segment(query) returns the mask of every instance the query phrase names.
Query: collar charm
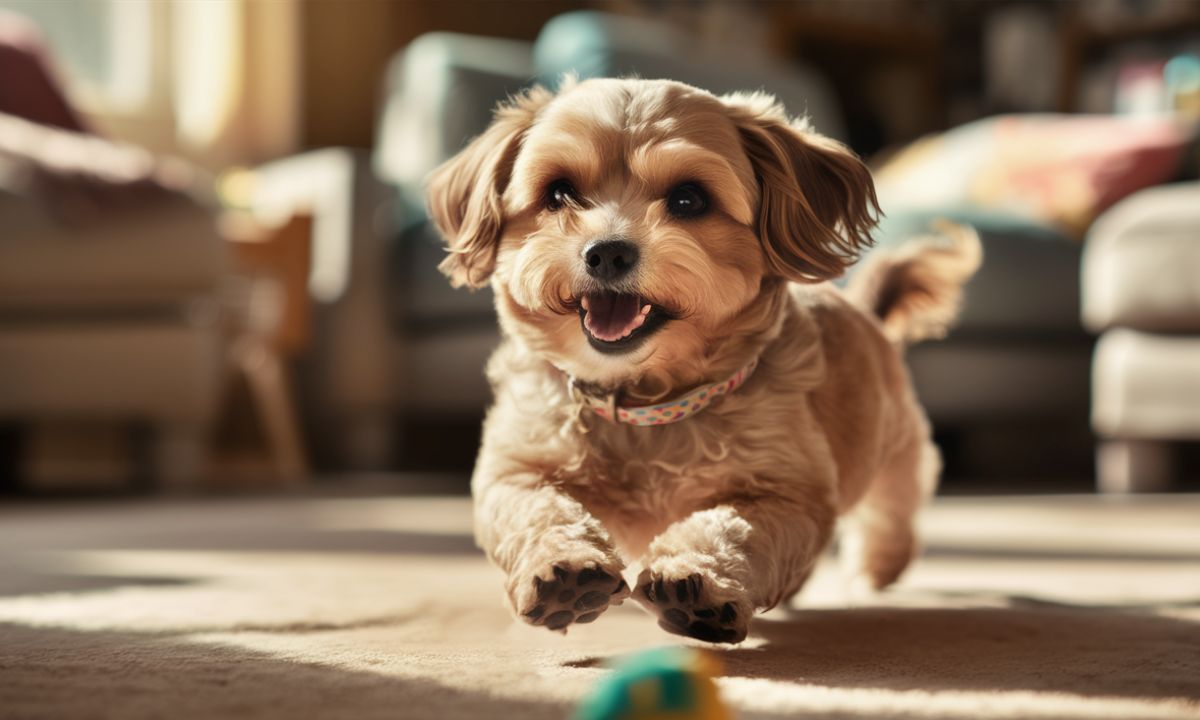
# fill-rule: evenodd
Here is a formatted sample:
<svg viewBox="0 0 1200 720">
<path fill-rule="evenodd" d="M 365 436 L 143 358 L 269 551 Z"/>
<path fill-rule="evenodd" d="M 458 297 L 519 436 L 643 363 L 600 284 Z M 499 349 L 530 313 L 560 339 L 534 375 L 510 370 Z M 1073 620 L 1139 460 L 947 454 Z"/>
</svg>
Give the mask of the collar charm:
<svg viewBox="0 0 1200 720">
<path fill-rule="evenodd" d="M 700 387 L 681 397 L 662 403 L 646 406 L 624 406 L 617 404 L 617 392 L 598 395 L 584 392 L 572 377 L 568 382 L 570 393 L 588 406 L 600 417 L 611 422 L 642 426 L 664 425 L 680 421 L 698 413 L 710 404 L 717 397 L 733 392 L 747 381 L 757 366 L 758 359 L 756 358 L 725 381 Z"/>
</svg>

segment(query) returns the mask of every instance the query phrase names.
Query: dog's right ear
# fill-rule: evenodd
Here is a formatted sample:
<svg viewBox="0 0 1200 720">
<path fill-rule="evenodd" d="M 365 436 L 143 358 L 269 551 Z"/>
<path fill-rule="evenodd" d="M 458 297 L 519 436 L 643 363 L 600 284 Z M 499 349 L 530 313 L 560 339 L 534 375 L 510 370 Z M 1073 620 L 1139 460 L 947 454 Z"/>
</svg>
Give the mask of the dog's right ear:
<svg viewBox="0 0 1200 720">
<path fill-rule="evenodd" d="M 538 85 L 498 106 L 491 126 L 456 155 L 433 171 L 427 181 L 427 204 L 431 218 L 446 240 L 448 255 L 439 266 L 455 287 L 467 286 L 476 289 L 485 284 L 494 270 L 497 249 L 504 223 L 502 196 L 509 181 L 513 164 L 523 136 L 532 124 L 537 113 L 552 97 L 552 93 Z"/>
</svg>

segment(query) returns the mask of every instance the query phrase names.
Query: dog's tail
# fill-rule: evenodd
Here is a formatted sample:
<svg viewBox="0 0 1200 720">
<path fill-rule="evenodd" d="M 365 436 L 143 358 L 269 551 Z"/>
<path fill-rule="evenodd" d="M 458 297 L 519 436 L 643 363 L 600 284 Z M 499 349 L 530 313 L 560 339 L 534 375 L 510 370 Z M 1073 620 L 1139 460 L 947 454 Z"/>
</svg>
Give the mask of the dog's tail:
<svg viewBox="0 0 1200 720">
<path fill-rule="evenodd" d="M 931 234 L 908 240 L 893 248 L 883 248 L 869 255 L 850 281 L 846 292 L 853 302 L 878 317 L 888 338 L 896 343 L 910 344 L 926 339 L 943 337 L 956 319 L 961 303 L 963 287 L 980 266 L 982 259 L 982 246 L 973 228 L 944 220 L 934 222 Z"/>
</svg>

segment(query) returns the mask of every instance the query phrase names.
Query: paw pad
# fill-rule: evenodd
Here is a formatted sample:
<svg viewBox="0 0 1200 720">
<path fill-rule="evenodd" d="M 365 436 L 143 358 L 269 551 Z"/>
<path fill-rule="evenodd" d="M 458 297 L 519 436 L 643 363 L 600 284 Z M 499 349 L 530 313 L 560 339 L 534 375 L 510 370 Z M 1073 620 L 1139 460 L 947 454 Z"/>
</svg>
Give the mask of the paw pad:
<svg viewBox="0 0 1200 720">
<path fill-rule="evenodd" d="M 551 567 L 551 579 L 534 578 L 536 600 L 533 607 L 520 613 L 528 623 L 563 632 L 570 624 L 585 624 L 595 621 L 609 606 L 620 604 L 630 593 L 627 583 L 618 575 L 597 567 L 585 567 L 576 571 L 558 565 Z"/>
<path fill-rule="evenodd" d="M 669 580 L 659 577 L 652 577 L 645 580 L 639 589 L 648 606 L 659 615 L 659 626 L 669 632 L 713 643 L 736 643 L 742 641 L 746 636 L 745 623 L 738 625 L 739 612 L 734 602 L 716 600 L 706 588 L 703 577 L 698 574 L 693 574 L 684 579 Z"/>
</svg>

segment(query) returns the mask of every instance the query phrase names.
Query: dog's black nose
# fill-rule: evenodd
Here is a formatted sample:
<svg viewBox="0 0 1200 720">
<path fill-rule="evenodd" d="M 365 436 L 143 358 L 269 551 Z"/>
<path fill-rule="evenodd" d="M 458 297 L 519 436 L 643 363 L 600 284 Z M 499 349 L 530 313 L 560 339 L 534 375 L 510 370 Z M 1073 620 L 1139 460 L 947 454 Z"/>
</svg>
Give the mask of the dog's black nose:
<svg viewBox="0 0 1200 720">
<path fill-rule="evenodd" d="M 596 240 L 585 249 L 584 256 L 588 274 L 596 279 L 608 281 L 616 280 L 628 274 L 636 264 L 639 256 L 638 248 L 632 243 L 625 240 L 615 239 Z"/>
</svg>

